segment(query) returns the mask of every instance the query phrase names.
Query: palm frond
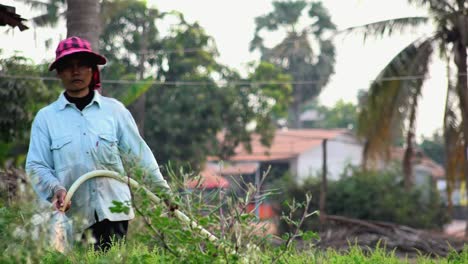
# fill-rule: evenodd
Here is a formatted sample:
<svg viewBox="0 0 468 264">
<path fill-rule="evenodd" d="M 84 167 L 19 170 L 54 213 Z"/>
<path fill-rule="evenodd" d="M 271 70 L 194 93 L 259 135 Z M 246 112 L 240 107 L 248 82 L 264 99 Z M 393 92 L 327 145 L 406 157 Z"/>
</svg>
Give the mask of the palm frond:
<svg viewBox="0 0 468 264">
<path fill-rule="evenodd" d="M 51 0 L 47 1 L 27 0 L 19 0 L 29 5 L 33 9 L 42 11 L 40 15 L 28 19 L 33 22 L 35 26 L 43 27 L 44 26 L 56 26 L 58 22 L 59 16 L 64 16 L 65 12 L 60 11 L 65 5 L 65 0 Z"/>
<path fill-rule="evenodd" d="M 424 78 L 399 78 L 385 79 L 389 77 L 402 76 L 422 76 L 427 75 L 429 60 L 433 52 L 433 38 L 427 38 L 422 41 L 415 41 L 402 50 L 382 71 L 379 75 L 376 82 L 372 83 L 370 87 L 366 104 L 362 107 L 358 121 L 358 135 L 367 141 L 367 159 L 376 160 L 379 158 L 388 159 L 393 141 L 397 136 L 401 136 L 404 130 L 404 121 L 410 119 L 412 111 L 417 105 L 417 98 L 420 94 Z"/>
<path fill-rule="evenodd" d="M 428 7 L 430 11 L 433 11 L 437 13 L 443 13 L 452 12 L 456 11 L 456 9 L 449 1 L 441 0 L 408 0 L 409 4 L 414 4 L 421 7 Z"/>
<path fill-rule="evenodd" d="M 429 21 L 429 17 L 418 16 L 413 17 L 407 17 L 385 20 L 359 26 L 348 28 L 340 31 L 337 33 L 348 33 L 346 34 L 355 33 L 362 33 L 365 40 L 369 35 L 374 36 L 380 36 L 391 35 L 395 32 L 401 33 L 405 30 L 419 26 L 425 24 Z"/>
<path fill-rule="evenodd" d="M 18 0 L 16 1 L 22 2 L 26 4 L 27 4 L 34 9 L 43 8 L 47 8 L 48 5 L 50 5 L 50 3 L 46 1 L 28 0 Z"/>
<path fill-rule="evenodd" d="M 123 94 L 120 94 L 118 99 L 126 106 L 129 106 L 149 90 L 152 86 L 154 82 L 150 79 L 147 79 L 140 83 L 138 83 L 132 84 L 129 88 L 124 90 Z"/>
<path fill-rule="evenodd" d="M 35 25 L 40 27 L 49 26 L 53 26 L 57 25 L 58 21 L 58 16 L 52 15 L 48 13 L 46 13 L 32 18 L 29 20 L 32 20 Z"/>
</svg>

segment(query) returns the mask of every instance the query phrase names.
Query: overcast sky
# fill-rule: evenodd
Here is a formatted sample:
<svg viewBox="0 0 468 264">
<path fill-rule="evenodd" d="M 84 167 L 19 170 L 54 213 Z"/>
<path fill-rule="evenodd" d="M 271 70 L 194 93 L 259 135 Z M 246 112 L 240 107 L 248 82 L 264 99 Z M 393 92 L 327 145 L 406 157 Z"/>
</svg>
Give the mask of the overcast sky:
<svg viewBox="0 0 468 264">
<path fill-rule="evenodd" d="M 258 59 L 259 54 L 249 52 L 248 45 L 253 36 L 255 27 L 254 18 L 272 11 L 271 0 L 148 0 L 148 5 L 157 7 L 162 11 L 177 10 L 183 13 L 188 21 L 198 21 L 208 34 L 215 39 L 220 54 L 219 61 L 244 73 L 248 62 Z M 367 89 L 369 84 L 396 53 L 423 33 L 431 31 L 429 27 L 413 32 L 407 32 L 391 38 L 375 39 L 369 39 L 364 43 L 362 37 L 357 35 L 340 36 L 335 38 L 335 42 L 337 53 L 335 69 L 335 73 L 330 82 L 320 96 L 321 103 L 331 106 L 339 99 L 349 102 L 356 103 L 356 96 L 359 89 Z M 334 23 L 341 29 L 387 19 L 407 16 L 426 15 L 425 11 L 409 6 L 406 0 L 322 0 L 323 4 L 328 8 Z M 63 21 L 57 29 L 45 29 L 29 30 L 22 32 L 16 29 L 7 33 L 0 33 L 0 47 L 3 51 L 3 56 L 10 54 L 15 50 L 21 51 L 24 56 L 29 57 L 38 62 L 44 60 L 48 61 L 52 60 L 57 42 L 67 34 Z M 445 68 L 441 62 L 434 60 L 429 77 L 424 88 L 422 101 L 419 109 L 417 134 L 431 135 L 433 131 L 441 126 L 446 84 L 445 83 Z M 28 7 L 11 0 L 1 2 L 18 7 L 17 11 L 23 18 L 30 18 L 33 14 Z M 266 35 L 266 40 L 272 45 L 281 38 L 280 34 Z M 46 50 L 43 41 L 52 37 L 52 48 Z"/>
</svg>

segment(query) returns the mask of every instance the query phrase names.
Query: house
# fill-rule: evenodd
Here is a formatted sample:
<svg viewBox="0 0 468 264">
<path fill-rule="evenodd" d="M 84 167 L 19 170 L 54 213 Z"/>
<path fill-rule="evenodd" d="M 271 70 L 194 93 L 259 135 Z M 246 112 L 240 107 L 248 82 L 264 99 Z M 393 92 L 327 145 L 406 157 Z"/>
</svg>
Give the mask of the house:
<svg viewBox="0 0 468 264">
<path fill-rule="evenodd" d="M 326 164 L 328 180 L 339 180 L 349 165 L 358 166 L 362 165 L 362 158 L 363 146 L 357 138 L 348 129 L 278 129 L 275 133 L 271 146 L 267 148 L 261 144 L 259 136 L 253 136 L 251 143 L 251 153 L 242 146 L 238 146 L 235 150 L 235 154 L 225 162 L 211 156 L 204 170 L 226 179 L 238 179 L 257 185 L 263 173 L 269 169 L 270 173 L 269 178 L 278 178 L 287 173 L 293 176 L 298 184 L 312 176 L 321 177 L 324 165 Z M 433 183 L 444 178 L 445 173 L 442 167 L 426 156 L 422 152 L 418 151 L 413 158 L 413 173 L 415 177 L 415 184 L 420 186 Z M 275 204 L 263 203 L 250 205 L 249 210 L 257 215 L 262 222 L 268 222 L 273 234 L 278 222 L 278 216 L 273 209 Z M 394 148 L 391 152 L 391 159 L 400 164 L 404 153 L 404 148 Z M 380 161 L 382 168 L 389 165 L 385 161 Z M 206 174 L 208 179 L 213 177 L 202 171 L 202 178 Z M 235 185 L 231 182 L 228 186 L 232 189 Z"/>
<path fill-rule="evenodd" d="M 22 18 L 21 19 L 20 15 L 16 14 L 16 10 L 15 7 L 9 6 L 4 5 L 0 4 L 0 26 L 3 26 L 8 25 L 14 28 L 14 27 L 18 27 L 21 32 L 29 28 L 21 22 L 26 20 Z"/>
<path fill-rule="evenodd" d="M 225 175 L 230 173 L 235 174 L 236 170 L 243 171 L 244 175 L 249 173 L 258 179 L 270 167 L 270 173 L 269 177 L 277 178 L 288 172 L 295 177 L 296 181 L 300 183 L 310 176 L 318 176 L 322 173 L 324 162 L 324 143 L 326 140 L 326 155 L 327 175 L 329 180 L 338 180 L 347 165 L 361 165 L 362 146 L 358 140 L 346 129 L 281 129 L 276 131 L 271 146 L 267 147 L 261 144 L 259 136 L 253 136 L 252 141 L 252 152 L 247 151 L 243 146 L 239 146 L 235 149 L 235 153 L 229 160 L 222 163 L 215 158 L 210 158 L 210 164 L 227 164 L 221 167 L 221 174 Z"/>
</svg>

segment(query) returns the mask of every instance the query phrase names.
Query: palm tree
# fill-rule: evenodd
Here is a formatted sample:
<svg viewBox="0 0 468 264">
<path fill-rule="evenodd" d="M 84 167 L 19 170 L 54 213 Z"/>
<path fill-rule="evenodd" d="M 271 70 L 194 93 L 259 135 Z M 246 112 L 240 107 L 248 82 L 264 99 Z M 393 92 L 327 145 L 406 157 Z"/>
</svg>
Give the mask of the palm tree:
<svg viewBox="0 0 468 264">
<path fill-rule="evenodd" d="M 67 0 L 67 10 L 66 14 L 67 28 L 67 37 L 73 36 L 77 36 L 82 37 L 88 40 L 94 50 L 99 51 L 99 37 L 101 33 L 100 7 L 100 0 L 82 0 L 78 1 L 74 0 Z"/>
<path fill-rule="evenodd" d="M 444 118 L 444 131 L 446 142 L 447 167 L 448 179 L 453 179 L 457 167 L 462 167 L 462 173 L 468 181 L 468 165 L 466 152 L 462 150 L 468 148 L 468 130 L 467 65 L 468 19 L 464 0 L 408 0 L 409 2 L 428 9 L 430 15 L 426 17 L 409 17 L 387 20 L 349 29 L 351 31 L 364 30 L 365 34 L 380 35 L 390 35 L 401 30 L 432 22 L 435 26 L 433 33 L 416 40 L 401 51 L 382 71 L 375 82 L 370 87 L 366 104 L 362 108 L 359 119 L 358 133 L 366 140 L 363 157 L 365 161 L 375 160 L 376 157 L 388 156 L 392 140 L 400 133 L 405 132 L 406 140 L 406 147 L 403 164 L 405 188 L 409 189 L 412 185 L 411 162 L 413 151 L 416 112 L 422 87 L 431 57 L 437 47 L 441 57 L 447 60 L 448 74 L 454 64 L 456 71 L 455 86 L 449 75 L 446 106 Z M 459 159 L 461 152 L 464 159 Z"/>
<path fill-rule="evenodd" d="M 334 72 L 335 52 L 334 46 L 330 39 L 326 39 L 327 33 L 331 33 L 336 29 L 330 18 L 328 12 L 320 2 L 314 2 L 309 4 L 305 1 L 273 1 L 273 11 L 265 15 L 256 18 L 256 29 L 254 38 L 251 42 L 250 47 L 250 51 L 259 50 L 262 54 L 262 60 L 269 62 L 283 69 L 293 77 L 293 101 L 290 107 L 290 119 L 292 119 L 292 126 L 298 128 L 302 126 L 300 121 L 301 105 L 305 102 L 318 96 L 322 89 L 327 83 L 331 74 Z M 270 31 L 275 31 L 284 30 L 287 36 L 277 45 L 270 49 L 265 47 L 261 34 L 263 29 Z M 308 17 L 314 22 L 301 29 L 298 28 L 300 19 L 308 6 Z M 320 54 L 314 54 L 311 43 L 308 41 L 311 35 L 320 47 Z"/>
<path fill-rule="evenodd" d="M 49 0 L 45 1 L 31 0 L 20 0 L 23 2 L 30 5 L 33 9 L 44 11 L 41 14 L 30 19 L 34 26 L 42 27 L 49 26 L 56 26 L 60 17 L 64 17 L 66 19 L 67 31 L 67 37 L 74 36 L 82 37 L 88 40 L 94 50 L 98 51 L 99 37 L 101 33 L 101 26 L 102 22 L 100 18 L 101 5 L 99 0 L 82 0 L 78 1 L 72 0 Z"/>
</svg>

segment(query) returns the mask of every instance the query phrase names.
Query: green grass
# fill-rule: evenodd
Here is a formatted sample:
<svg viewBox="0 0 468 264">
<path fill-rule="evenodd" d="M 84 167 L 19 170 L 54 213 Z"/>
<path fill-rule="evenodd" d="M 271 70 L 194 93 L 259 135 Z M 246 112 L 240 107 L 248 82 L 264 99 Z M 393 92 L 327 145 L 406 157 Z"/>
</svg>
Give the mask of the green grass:
<svg viewBox="0 0 468 264">
<path fill-rule="evenodd" d="M 208 256 L 200 252 L 201 257 L 197 259 L 180 257 L 176 257 L 167 253 L 163 249 L 154 248 L 152 249 L 138 242 L 134 242 L 124 245 L 116 245 L 107 252 L 103 253 L 92 250 L 79 247 L 65 255 L 57 252 L 45 250 L 41 252 L 35 251 L 35 255 L 28 253 L 26 248 L 16 250 L 12 252 L 2 252 L 0 259 L 0 263 L 87 263 L 91 264 L 112 263 L 271 263 L 278 254 L 280 249 L 276 248 L 271 248 L 256 252 L 236 258 L 232 256 L 227 257 L 222 255 L 212 256 Z M 425 264 L 434 263 L 451 264 L 468 263 L 468 246 L 460 253 L 453 252 L 444 258 L 432 258 L 421 256 L 415 259 L 407 259 L 397 256 L 393 253 L 379 247 L 369 252 L 355 246 L 347 252 L 338 252 L 330 249 L 326 251 L 321 251 L 313 249 L 303 251 L 289 250 L 278 259 L 276 259 L 276 263 L 319 263 L 342 264 L 386 264 L 409 263 L 418 263 Z"/>
<path fill-rule="evenodd" d="M 34 229 L 30 222 L 31 216 L 39 210 L 31 202 L 33 194 L 17 198 L 13 204 L 0 199 L 0 264 L 5 263 L 97 263 L 211 263 L 311 263 L 354 264 L 433 263 L 468 263 L 468 245 L 461 253 L 453 252 L 443 258 L 432 258 L 424 256 L 408 259 L 397 255 L 381 246 L 371 249 L 362 249 L 357 246 L 351 246 L 347 252 L 331 250 L 320 250 L 305 238 L 312 237 L 306 232 L 302 237 L 306 249 L 298 250 L 293 243 L 283 243 L 278 247 L 272 246 L 267 237 L 254 235 L 251 223 L 256 219 L 243 212 L 238 211 L 238 203 L 232 202 L 241 198 L 226 196 L 223 200 L 223 218 L 218 214 L 219 204 L 210 205 L 205 196 L 200 196 L 195 192 L 184 194 L 185 200 L 181 199 L 180 206 L 182 211 L 188 213 L 191 218 L 213 232 L 230 250 L 219 251 L 214 243 L 209 243 L 190 229 L 171 218 L 161 216 L 164 211 L 162 205 L 153 205 L 142 195 L 134 191 L 135 208 L 139 208 L 138 217 L 131 222 L 127 243 L 116 245 L 107 252 L 97 252 L 77 242 L 72 251 L 62 254 L 54 251 L 42 236 L 33 237 Z M 228 254 L 233 249 L 237 249 L 240 255 Z M 247 244 L 258 246 L 259 250 L 253 250 Z M 253 188 L 247 196 L 251 196 L 256 192 Z M 224 225 L 221 233 L 220 223 Z M 17 235 L 19 229 L 23 235 Z M 217 193 L 209 197 L 217 197 Z M 291 246 L 286 249 L 286 244 Z M 164 249 L 163 245 L 170 249 Z"/>
</svg>

